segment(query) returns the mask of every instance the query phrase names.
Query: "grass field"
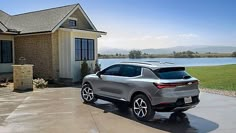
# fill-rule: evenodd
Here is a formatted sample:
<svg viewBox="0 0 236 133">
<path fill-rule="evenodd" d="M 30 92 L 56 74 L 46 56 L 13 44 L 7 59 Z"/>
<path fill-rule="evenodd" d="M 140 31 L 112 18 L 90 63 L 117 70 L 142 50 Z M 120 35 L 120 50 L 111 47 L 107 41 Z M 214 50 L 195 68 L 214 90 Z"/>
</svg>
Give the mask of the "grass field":
<svg viewBox="0 0 236 133">
<path fill-rule="evenodd" d="M 200 80 L 200 87 L 203 88 L 213 89 L 226 90 L 232 90 L 236 91 L 236 65 L 224 65 L 222 66 L 213 66 L 195 67 L 189 67 L 187 68 L 187 72 L 189 73 Z"/>
</svg>

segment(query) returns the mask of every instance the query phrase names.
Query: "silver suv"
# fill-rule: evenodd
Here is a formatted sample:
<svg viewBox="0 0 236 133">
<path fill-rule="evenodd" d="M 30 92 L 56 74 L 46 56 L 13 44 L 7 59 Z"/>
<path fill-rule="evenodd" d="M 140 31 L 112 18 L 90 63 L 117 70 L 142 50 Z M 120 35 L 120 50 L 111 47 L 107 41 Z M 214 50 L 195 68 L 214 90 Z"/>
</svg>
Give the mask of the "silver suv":
<svg viewBox="0 0 236 133">
<path fill-rule="evenodd" d="M 92 103 L 99 99 L 110 101 L 121 107 L 124 105 L 129 105 L 132 109 L 134 115 L 138 120 L 147 121 L 153 118 L 155 111 L 164 112 L 172 112 L 185 111 L 196 106 L 199 102 L 199 98 L 198 79 L 191 76 L 185 71 L 185 67 L 181 67 L 168 63 L 132 62 L 122 62 L 124 63 L 115 64 L 95 74 L 91 74 L 86 76 L 83 80 L 83 85 L 81 91 L 81 96 L 85 103 Z"/>
</svg>

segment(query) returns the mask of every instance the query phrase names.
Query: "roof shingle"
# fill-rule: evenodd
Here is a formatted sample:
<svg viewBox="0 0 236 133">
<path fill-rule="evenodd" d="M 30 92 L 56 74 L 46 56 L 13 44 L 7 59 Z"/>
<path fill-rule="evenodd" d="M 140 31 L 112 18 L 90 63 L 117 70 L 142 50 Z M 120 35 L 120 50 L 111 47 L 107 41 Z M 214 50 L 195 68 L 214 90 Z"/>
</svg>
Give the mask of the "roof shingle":
<svg viewBox="0 0 236 133">
<path fill-rule="evenodd" d="M 74 4 L 72 5 L 71 5 L 60 7 L 43 10 L 32 12 L 21 14 L 11 16 L 2 11 L 0 11 L 0 21 L 9 29 L 13 29 L 21 32 L 19 33 L 21 34 L 34 33 L 43 32 L 47 32 L 51 31 L 66 17 L 67 17 L 69 13 L 73 11 L 73 9 L 77 7 L 78 5 L 79 4 Z"/>
</svg>

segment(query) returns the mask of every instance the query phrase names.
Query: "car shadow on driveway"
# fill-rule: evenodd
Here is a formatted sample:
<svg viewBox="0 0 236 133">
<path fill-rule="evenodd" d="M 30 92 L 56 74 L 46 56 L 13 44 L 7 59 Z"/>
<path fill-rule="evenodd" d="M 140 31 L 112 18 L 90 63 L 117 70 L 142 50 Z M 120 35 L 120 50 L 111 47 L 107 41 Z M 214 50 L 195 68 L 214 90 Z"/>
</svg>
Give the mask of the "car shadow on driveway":
<svg viewBox="0 0 236 133">
<path fill-rule="evenodd" d="M 95 104 L 91 104 L 87 106 L 91 106 L 104 110 L 104 113 L 110 113 L 126 118 L 145 125 L 150 127 L 169 132 L 178 133 L 204 133 L 216 130 L 219 126 L 218 124 L 209 120 L 196 116 L 192 114 L 187 113 L 156 113 L 155 117 L 151 121 L 147 122 L 143 122 L 136 119 L 133 115 L 131 109 L 127 108 L 126 110 L 119 110 L 114 104 L 107 102 L 96 102 Z M 98 100 L 101 101 L 103 100 Z"/>
</svg>

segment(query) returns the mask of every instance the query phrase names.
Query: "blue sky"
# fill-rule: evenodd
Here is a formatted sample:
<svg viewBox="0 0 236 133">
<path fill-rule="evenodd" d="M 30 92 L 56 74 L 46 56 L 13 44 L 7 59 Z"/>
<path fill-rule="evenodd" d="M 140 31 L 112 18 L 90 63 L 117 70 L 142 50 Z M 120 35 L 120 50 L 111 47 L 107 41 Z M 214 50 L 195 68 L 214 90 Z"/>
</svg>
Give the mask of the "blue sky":
<svg viewBox="0 0 236 133">
<path fill-rule="evenodd" d="M 83 8 L 86 12 L 97 28 L 99 30 L 108 32 L 108 34 L 99 39 L 99 48 L 114 48 L 133 49 L 156 48 L 162 48 L 178 46 L 218 45 L 231 46 L 236 46 L 236 0 L 38 0 L 40 1 L 32 0 L 1 0 L 0 9 L 12 15 L 32 11 L 44 9 L 76 3 L 80 3 Z"/>
</svg>

